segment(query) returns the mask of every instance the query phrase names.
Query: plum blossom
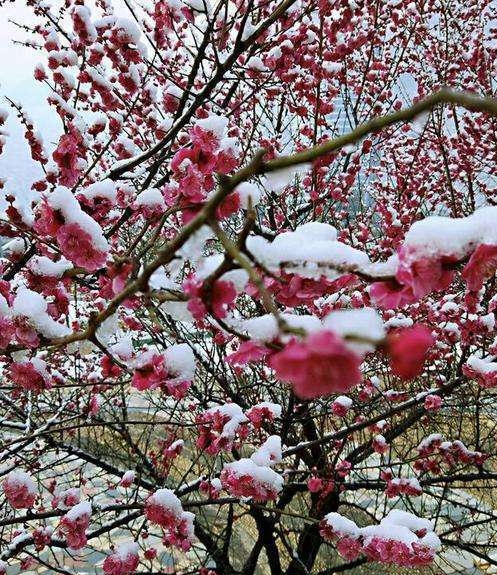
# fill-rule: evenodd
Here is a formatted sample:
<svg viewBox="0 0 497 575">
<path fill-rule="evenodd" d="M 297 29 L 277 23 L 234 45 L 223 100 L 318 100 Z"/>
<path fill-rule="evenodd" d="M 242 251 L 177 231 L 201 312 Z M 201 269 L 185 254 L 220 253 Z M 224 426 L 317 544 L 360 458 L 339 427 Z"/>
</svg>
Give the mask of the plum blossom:
<svg viewBox="0 0 497 575">
<path fill-rule="evenodd" d="M 388 498 L 392 498 L 401 495 L 414 496 L 418 496 L 422 494 L 422 489 L 417 479 L 413 478 L 393 478 L 387 481 L 387 486 L 385 490 L 385 493 Z"/>
<path fill-rule="evenodd" d="M 81 150 L 84 150 L 82 136 L 72 123 L 67 133 L 61 136 L 57 147 L 53 153 L 53 158 L 59 169 L 59 183 L 65 186 L 72 187 L 78 180 L 81 174 L 80 162 Z"/>
<path fill-rule="evenodd" d="M 485 280 L 494 275 L 497 268 L 497 245 L 480 244 L 472 254 L 468 262 L 463 269 L 462 276 L 470 290 L 477 291 L 482 287 Z"/>
<path fill-rule="evenodd" d="M 236 366 L 258 361 L 262 359 L 270 353 L 269 348 L 259 343 L 252 341 L 245 341 L 241 343 L 236 351 L 227 356 L 226 361 L 232 365 Z"/>
<path fill-rule="evenodd" d="M 257 429 L 261 428 L 264 423 L 269 423 L 273 422 L 275 418 L 280 418 L 282 409 L 280 405 L 267 402 L 262 402 L 250 408 L 245 414 L 256 430 Z"/>
<path fill-rule="evenodd" d="M 351 520 L 335 512 L 329 513 L 320 524 L 320 532 L 323 538 L 330 541 L 336 541 L 338 551 L 346 560 L 352 560 L 363 554 L 373 561 L 407 567 L 417 567 L 431 564 L 434 560 L 436 551 L 440 549 L 440 540 L 433 531 L 433 523 L 427 520 L 419 518 L 408 512 L 394 509 L 383 518 L 379 524 L 360 528 Z"/>
<path fill-rule="evenodd" d="M 51 388 L 52 382 L 47 370 L 46 363 L 42 360 L 38 358 L 34 358 L 30 361 L 14 362 L 9 368 L 8 373 L 13 382 L 19 387 L 25 390 L 38 393 L 44 390 Z"/>
<path fill-rule="evenodd" d="M 454 276 L 454 272 L 450 267 L 457 258 L 445 256 L 431 256 L 411 246 L 403 246 L 398 252 L 399 263 L 395 278 L 396 279 L 372 283 L 370 290 L 371 296 L 378 306 L 388 309 L 401 307 L 414 302 L 434 291 L 442 291 L 450 285 Z"/>
<path fill-rule="evenodd" d="M 86 545 L 87 541 L 86 531 L 89 525 L 91 513 L 91 504 L 88 502 L 81 502 L 70 509 L 61 519 L 59 526 L 59 531 L 66 536 L 66 540 L 69 548 L 75 550 L 81 549 Z"/>
<path fill-rule="evenodd" d="M 335 399 L 331 405 L 331 409 L 334 414 L 340 417 L 345 417 L 352 406 L 353 402 L 352 399 L 346 396 L 340 396 Z"/>
<path fill-rule="evenodd" d="M 164 543 L 169 546 L 173 546 L 186 551 L 190 548 L 194 538 L 193 527 L 194 516 L 191 512 L 184 512 L 180 501 L 172 491 L 168 489 L 159 489 L 150 495 L 145 502 L 144 514 L 151 523 L 161 526 L 164 530 Z"/>
<path fill-rule="evenodd" d="M 236 497 L 246 497 L 258 502 L 264 502 L 276 499 L 283 486 L 283 478 L 277 473 L 267 466 L 259 466 L 253 460 L 245 458 L 225 465 L 221 473 L 220 479 L 223 487 L 232 495 Z"/>
<path fill-rule="evenodd" d="M 421 325 L 417 325 L 413 327 L 400 330 L 393 333 L 388 336 L 388 349 L 392 371 L 396 375 L 403 379 L 412 379 L 422 372 L 429 348 L 433 346 L 435 341 L 429 329 Z"/>
<path fill-rule="evenodd" d="M 341 338 L 331 331 L 321 331 L 309 335 L 302 340 L 292 339 L 283 350 L 270 357 L 269 364 L 274 369 L 278 379 L 289 382 L 292 386 L 295 394 L 302 399 L 312 399 L 338 392 L 346 392 L 361 382 L 361 373 L 360 369 L 361 357 L 349 348 Z"/>
<path fill-rule="evenodd" d="M 107 575 L 130 575 L 137 569 L 139 562 L 139 558 L 138 554 L 139 548 L 136 543 L 124 543 L 117 548 L 111 555 L 107 556 L 103 564 L 103 572 Z"/>
<path fill-rule="evenodd" d="M 135 481 L 135 477 L 136 473 L 132 470 L 127 470 L 123 475 L 119 483 L 120 486 L 126 488 L 130 487 L 133 483 Z"/>
<path fill-rule="evenodd" d="M 441 407 L 443 402 L 442 403 L 442 398 L 438 395 L 432 394 L 428 394 L 430 395 L 427 395 L 424 402 L 424 406 L 427 411 L 436 411 L 440 410 Z"/>
<path fill-rule="evenodd" d="M 216 318 L 222 319 L 226 317 L 228 309 L 233 303 L 237 295 L 236 289 L 234 285 L 231 281 L 217 280 L 206 290 L 204 284 L 192 277 L 186 280 L 183 285 L 184 292 L 189 296 L 188 309 L 197 321 L 203 320 L 210 309 Z"/>
<path fill-rule="evenodd" d="M 15 509 L 28 509 L 33 507 L 37 494 L 37 490 L 34 482 L 30 475 L 22 471 L 11 471 L 5 478 L 2 483 L 3 492 L 10 505 Z"/>
<path fill-rule="evenodd" d="M 105 252 L 100 251 L 96 248 L 92 237 L 76 223 L 69 223 L 61 226 L 57 232 L 57 241 L 64 256 L 75 264 L 89 271 L 94 271 L 104 266 L 107 255 Z"/>
<path fill-rule="evenodd" d="M 468 359 L 466 363 L 463 367 L 463 373 L 469 378 L 476 380 L 482 388 L 492 388 L 497 386 L 497 362 L 493 356 L 481 357 L 477 354 L 473 354 Z"/>
<path fill-rule="evenodd" d="M 197 416 L 196 421 L 199 427 L 199 436 L 197 440 L 197 446 L 210 455 L 215 455 L 221 451 L 228 451 L 232 449 L 234 443 L 237 438 L 244 439 L 248 434 L 248 428 L 246 424 L 248 422 L 248 418 L 237 404 L 232 403 L 224 405 L 212 407 Z"/>
<path fill-rule="evenodd" d="M 160 389 L 164 392 L 177 398 L 182 398 L 190 386 L 195 372 L 195 361 L 193 353 L 187 344 L 171 345 L 164 353 L 159 354 L 152 350 L 145 351 L 134 360 L 133 364 L 134 370 L 132 384 L 138 391 Z"/>
</svg>

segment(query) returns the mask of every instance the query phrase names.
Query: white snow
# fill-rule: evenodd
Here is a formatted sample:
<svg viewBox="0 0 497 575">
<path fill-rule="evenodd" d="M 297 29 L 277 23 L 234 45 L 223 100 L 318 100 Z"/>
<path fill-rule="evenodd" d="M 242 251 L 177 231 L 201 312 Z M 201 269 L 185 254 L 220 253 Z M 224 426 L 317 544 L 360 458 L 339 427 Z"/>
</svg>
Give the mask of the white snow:
<svg viewBox="0 0 497 575">
<path fill-rule="evenodd" d="M 278 194 L 282 192 L 286 186 L 293 182 L 296 176 L 305 174 L 311 167 L 310 164 L 301 164 L 299 165 L 278 170 L 265 174 L 264 181 L 266 187 Z"/>
<path fill-rule="evenodd" d="M 72 507 L 65 515 L 70 521 L 74 521 L 81 517 L 86 515 L 90 516 L 92 511 L 91 503 L 87 501 L 83 501 Z"/>
<path fill-rule="evenodd" d="M 362 308 L 356 309 L 336 310 L 327 315 L 323 322 L 323 327 L 330 330 L 344 338 L 357 338 L 359 343 L 365 352 L 374 349 L 374 345 L 382 340 L 385 336 L 385 330 L 383 321 L 377 311 L 372 308 Z"/>
<path fill-rule="evenodd" d="M 281 462 L 282 458 L 281 436 L 274 435 L 267 438 L 263 445 L 251 456 L 251 460 L 259 466 L 266 466 L 270 467 Z"/>
<path fill-rule="evenodd" d="M 62 337 L 71 331 L 68 327 L 56 322 L 47 312 L 48 305 L 42 295 L 26 288 L 20 288 L 18 291 L 12 306 L 12 317 L 24 317 L 32 326 L 37 331 L 48 338 Z"/>
<path fill-rule="evenodd" d="M 60 278 L 67 270 L 72 268 L 74 264 L 62 257 L 56 262 L 46 256 L 33 256 L 28 265 L 29 268 L 34 274 L 44 276 Z"/>
<path fill-rule="evenodd" d="M 348 409 L 353 405 L 353 401 L 351 398 L 341 395 L 343 396 L 338 396 L 334 401 L 333 403 L 336 403 L 341 405 Z"/>
<path fill-rule="evenodd" d="M 178 344 L 170 346 L 164 353 L 164 356 L 166 361 L 166 365 L 171 372 L 176 376 L 171 382 L 177 381 L 180 382 L 193 380 L 195 373 L 196 366 L 195 357 L 192 350 L 188 344 Z"/>
<path fill-rule="evenodd" d="M 66 223 L 76 223 L 86 232 L 91 236 L 94 243 L 99 251 L 107 252 L 109 249 L 109 245 L 99 224 L 92 218 L 82 210 L 77 200 L 68 188 L 59 185 L 47 198 L 48 203 L 52 208 L 61 212 Z"/>
<path fill-rule="evenodd" d="M 288 272 L 295 273 L 303 277 L 318 279 L 323 276 L 332 280 L 358 269 L 362 269 L 370 264 L 367 254 L 336 240 L 336 230 L 331 226 L 314 222 L 297 227 L 294 232 L 285 232 L 277 235 L 271 243 L 260 236 L 248 236 L 246 243 L 248 249 L 256 259 L 272 271 L 278 272 L 281 268 Z"/>
<path fill-rule="evenodd" d="M 464 257 L 480 243 L 497 245 L 497 227 L 495 223 L 497 219 L 497 207 L 491 206 L 478 209 L 469 216 L 462 218 L 451 218 L 439 216 L 432 216 L 414 223 L 406 235 L 404 245 L 414 247 L 428 255 L 453 255 L 459 259 Z"/>
<path fill-rule="evenodd" d="M 162 194 L 159 189 L 155 188 L 149 188 L 140 193 L 137 197 L 134 203 L 136 207 L 158 207 L 165 210 L 166 206 L 165 201 Z"/>
<path fill-rule="evenodd" d="M 243 411 L 239 405 L 235 403 L 227 403 L 227 404 L 211 407 L 203 413 L 208 414 L 212 414 L 218 412 L 220 415 L 229 417 L 229 419 L 222 429 L 221 437 L 234 438 L 237 430 L 240 424 L 248 422 L 248 418 L 244 415 Z"/>
<path fill-rule="evenodd" d="M 37 489 L 35 484 L 33 480 L 29 474 L 21 470 L 13 470 L 7 475 L 6 479 L 11 486 L 15 486 L 22 487 L 26 488 L 27 492 L 32 495 L 37 494 Z"/>
<path fill-rule="evenodd" d="M 280 492 L 283 486 L 283 477 L 267 466 L 259 466 L 251 459 L 243 458 L 231 463 L 225 464 L 224 469 L 228 470 L 237 477 L 247 475 L 266 487 L 270 488 L 276 492 Z"/>
<path fill-rule="evenodd" d="M 111 179 L 105 179 L 94 183 L 80 190 L 79 194 L 88 199 L 92 200 L 96 198 L 100 198 L 109 200 L 113 204 L 115 204 L 117 195 L 116 185 Z"/>
<path fill-rule="evenodd" d="M 262 196 L 262 191 L 256 184 L 248 182 L 243 182 L 236 187 L 234 191 L 238 193 L 240 200 L 241 207 L 247 210 L 251 202 L 252 207 L 256 206 L 259 202 Z"/>
<path fill-rule="evenodd" d="M 215 114 L 210 114 L 207 118 L 201 119 L 196 122 L 196 126 L 197 126 L 203 130 L 212 133 L 220 139 L 224 136 L 228 125 L 228 118 Z"/>
</svg>

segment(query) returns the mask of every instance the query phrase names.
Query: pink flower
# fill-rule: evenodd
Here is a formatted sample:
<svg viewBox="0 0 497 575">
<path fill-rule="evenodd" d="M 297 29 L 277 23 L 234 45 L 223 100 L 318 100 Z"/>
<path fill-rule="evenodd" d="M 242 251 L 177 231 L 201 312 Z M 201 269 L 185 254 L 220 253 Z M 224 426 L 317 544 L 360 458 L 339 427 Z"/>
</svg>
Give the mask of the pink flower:
<svg viewBox="0 0 497 575">
<path fill-rule="evenodd" d="M 379 454 L 383 454 L 387 452 L 388 452 L 389 448 L 390 448 L 384 436 L 380 434 L 374 437 L 372 442 L 372 446 L 374 451 Z"/>
<path fill-rule="evenodd" d="M 76 184 L 80 176 L 81 172 L 79 168 L 79 161 L 80 149 L 83 143 L 80 133 L 72 126 L 70 126 L 69 132 L 61 136 L 57 147 L 53 153 L 53 158 L 59 169 L 59 183 L 64 186 L 71 187 Z"/>
<path fill-rule="evenodd" d="M 76 505 L 67 512 L 62 518 L 59 525 L 59 529 L 66 537 L 67 544 L 70 549 L 75 550 L 81 549 L 86 545 L 87 541 L 86 531 L 89 525 L 91 510 L 91 505 L 87 502 L 83 502 Z"/>
<path fill-rule="evenodd" d="M 199 426 L 199 436 L 196 443 L 199 448 L 209 455 L 215 455 L 222 450 L 230 451 L 237 436 L 242 439 L 248 435 L 248 428 L 245 422 L 245 418 L 241 410 L 237 405 L 239 412 L 235 408 L 235 413 L 225 412 L 221 407 L 217 408 L 211 408 L 197 416 L 196 421 Z M 229 429 L 229 433 L 225 433 L 225 425 Z"/>
<path fill-rule="evenodd" d="M 422 490 L 417 480 L 406 478 L 394 478 L 387 481 L 387 486 L 385 490 L 385 493 L 388 498 L 393 498 L 403 494 L 412 497 L 419 496 L 422 494 Z"/>
<path fill-rule="evenodd" d="M 54 236 L 63 223 L 63 218 L 60 212 L 53 209 L 49 204 L 45 196 L 40 203 L 38 208 L 37 217 L 33 225 L 35 231 L 43 235 Z"/>
<path fill-rule="evenodd" d="M 338 475 L 342 477 L 346 477 L 350 472 L 352 468 L 352 464 L 348 461 L 346 460 L 342 460 L 336 464 L 335 469 Z"/>
<path fill-rule="evenodd" d="M 332 402 L 331 409 L 332 413 L 339 417 L 345 417 L 347 414 L 352 404 L 352 400 L 345 397 L 341 397 Z"/>
<path fill-rule="evenodd" d="M 32 391 L 37 393 L 50 388 L 52 384 L 48 374 L 45 369 L 45 363 L 40 360 L 36 360 L 36 365 L 33 361 L 28 361 L 13 363 L 9 369 L 9 376 L 16 385 L 23 389 Z"/>
<path fill-rule="evenodd" d="M 184 397 L 191 384 L 191 381 L 181 379 L 181 376 L 177 377 L 169 369 L 164 355 L 151 352 L 145 352 L 138 362 L 133 375 L 132 382 L 133 387 L 141 391 L 161 388 L 166 393 L 180 399 Z"/>
<path fill-rule="evenodd" d="M 19 316 L 14 319 L 15 332 L 15 336 L 18 343 L 22 345 L 30 348 L 34 348 L 38 346 L 40 341 L 37 333 L 26 318 Z"/>
<path fill-rule="evenodd" d="M 369 292 L 371 297 L 378 307 L 384 309 L 393 309 L 407 305 L 416 301 L 411 286 L 404 286 L 393 280 L 388 281 L 376 282 L 371 284 Z"/>
<path fill-rule="evenodd" d="M 431 292 L 447 289 L 451 283 L 455 272 L 447 267 L 456 260 L 448 256 L 427 256 L 408 246 L 403 246 L 399 251 L 399 266 L 394 280 L 372 283 L 370 290 L 370 295 L 377 305 L 385 309 L 390 309 L 403 306 L 417 301 Z"/>
<path fill-rule="evenodd" d="M 279 277 L 281 281 L 271 278 L 266 280 L 267 287 L 275 296 L 278 301 L 287 306 L 294 307 L 303 303 L 308 304 L 313 303 L 315 299 L 329 293 L 334 293 L 356 282 L 357 278 L 352 274 L 346 274 L 335 280 L 330 280 L 323 276 L 319 279 L 305 278 L 298 275 L 282 272 Z"/>
<path fill-rule="evenodd" d="M 146 517 L 150 522 L 160 526 L 165 530 L 163 541 L 166 546 L 174 546 L 187 551 L 191 545 L 193 537 L 193 514 L 184 511 L 180 501 L 172 491 L 168 489 L 159 489 L 148 497 L 145 503 L 144 513 Z"/>
<path fill-rule="evenodd" d="M 424 402 L 424 406 L 427 411 L 437 411 L 441 408 L 442 404 L 442 399 L 440 396 L 431 394 L 427 395 Z"/>
<path fill-rule="evenodd" d="M 234 497 L 249 497 L 258 502 L 264 502 L 276 499 L 282 487 L 283 483 L 282 477 L 268 467 L 263 468 L 259 467 L 249 459 L 241 459 L 233 463 L 225 465 L 221 473 L 220 480 L 223 487 Z"/>
<path fill-rule="evenodd" d="M 228 217 L 239 210 L 241 205 L 239 193 L 234 192 L 228 195 L 221 203 L 216 210 L 216 217 L 219 221 Z"/>
<path fill-rule="evenodd" d="M 446 269 L 445 265 L 449 263 L 453 263 L 453 258 L 432 256 L 430 257 L 423 254 L 418 254 L 415 249 L 408 247 L 402 247 L 399 251 L 399 266 L 396 274 L 396 278 L 399 283 L 410 287 L 416 300 L 417 300 L 434 291 L 439 291 L 448 288 L 453 279 L 454 271 Z"/>
<path fill-rule="evenodd" d="M 336 546 L 338 552 L 342 558 L 348 561 L 353 561 L 358 558 L 362 550 L 362 546 L 360 541 L 356 538 L 349 536 L 345 536 L 338 541 Z"/>
<path fill-rule="evenodd" d="M 494 275 L 497 268 L 497 245 L 481 244 L 476 248 L 462 272 L 462 276 L 466 282 L 468 289 L 474 291 L 480 290 L 484 281 Z"/>
<path fill-rule="evenodd" d="M 12 321 L 8 318 L 4 317 L 0 317 L 0 349 L 6 348 L 11 342 L 14 336 L 15 332 L 15 327 Z"/>
<path fill-rule="evenodd" d="M 138 545 L 134 543 L 130 544 L 123 544 L 113 553 L 111 555 L 107 556 L 103 564 L 103 570 L 106 575 L 129 575 L 137 569 L 139 562 L 138 549 Z"/>
<path fill-rule="evenodd" d="M 2 484 L 3 491 L 6 498 L 10 505 L 15 509 L 28 509 L 33 507 L 37 493 L 36 487 L 32 479 L 27 473 L 20 471 L 12 471 L 7 475 Z"/>
<path fill-rule="evenodd" d="M 167 379 L 167 370 L 165 364 L 165 359 L 163 355 L 159 354 L 147 354 L 146 361 L 140 363 L 140 365 L 135 369 L 132 380 L 132 386 L 141 391 L 160 387 L 161 383 Z"/>
<path fill-rule="evenodd" d="M 76 223 L 69 223 L 61 226 L 57 233 L 57 241 L 64 256 L 75 264 L 89 271 L 94 271 L 104 267 L 106 260 L 106 253 L 97 249 L 94 245 L 93 238 Z"/>
<path fill-rule="evenodd" d="M 312 477 L 307 481 L 307 485 L 308 489 L 311 493 L 315 493 L 320 492 L 323 486 L 323 482 L 321 478 L 316 477 Z"/>
<path fill-rule="evenodd" d="M 410 328 L 400 330 L 388 336 L 388 349 L 390 356 L 390 364 L 393 373 L 402 379 L 412 379 L 422 372 L 428 349 L 436 342 L 427 326 L 417 325 Z"/>
<path fill-rule="evenodd" d="M 467 363 L 463 366 L 462 371 L 468 378 L 476 380 L 481 387 L 486 388 L 492 388 L 497 386 L 497 370 L 491 369 L 486 368 L 485 364 L 483 365 L 476 365 Z M 491 368 L 493 364 L 487 364 Z"/>
<path fill-rule="evenodd" d="M 269 361 L 270 365 L 275 371 L 278 379 L 290 382 L 296 395 L 303 399 L 310 399 L 338 392 L 345 392 L 360 383 L 361 379 L 360 365 L 361 359 L 355 352 L 348 348 L 344 341 L 331 331 L 321 331 L 309 335 L 301 341 L 294 339 L 281 351 L 272 356 Z"/>
<path fill-rule="evenodd" d="M 251 408 L 246 412 L 246 416 L 251 422 L 255 429 L 260 429 L 264 422 L 273 422 L 275 417 L 275 413 L 270 407 L 263 405 L 257 405 Z"/>
<path fill-rule="evenodd" d="M 258 342 L 250 341 L 244 341 L 239 346 L 237 350 L 226 357 L 227 362 L 232 365 L 244 365 L 251 362 L 255 362 L 265 357 L 271 351 L 266 347 Z"/>
<path fill-rule="evenodd" d="M 196 125 L 191 129 L 189 133 L 191 140 L 194 145 L 199 147 L 203 152 L 215 152 L 219 145 L 219 139 L 217 135 L 213 132 L 202 129 L 200 126 Z"/>
<path fill-rule="evenodd" d="M 73 507 L 80 502 L 80 490 L 77 488 L 69 488 L 69 489 L 59 492 L 55 495 L 51 503 L 53 508 L 64 509 L 68 509 Z"/>
<path fill-rule="evenodd" d="M 203 320 L 207 313 L 209 305 L 214 316 L 221 319 L 226 317 L 228 309 L 233 303 L 237 295 L 234 284 L 230 281 L 217 280 L 211 285 L 209 290 L 206 290 L 204 284 L 193 277 L 189 277 L 183 284 L 183 288 L 185 292 L 190 298 L 186 307 L 197 321 Z"/>
<path fill-rule="evenodd" d="M 120 486 L 126 488 L 130 487 L 133 483 L 135 479 L 135 472 L 131 470 L 130 470 L 126 472 L 125 472 L 122 477 L 119 483 Z"/>
</svg>

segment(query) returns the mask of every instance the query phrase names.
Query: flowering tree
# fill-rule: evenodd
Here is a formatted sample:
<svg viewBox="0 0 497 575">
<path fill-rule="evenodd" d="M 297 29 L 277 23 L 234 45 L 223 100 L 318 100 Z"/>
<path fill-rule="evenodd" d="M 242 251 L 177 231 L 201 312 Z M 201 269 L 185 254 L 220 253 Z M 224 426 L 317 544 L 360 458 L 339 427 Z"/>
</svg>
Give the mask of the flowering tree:
<svg viewBox="0 0 497 575">
<path fill-rule="evenodd" d="M 469 559 L 495 565 L 497 515 L 492 498 L 496 480 L 495 433 L 497 270 L 496 100 L 497 38 L 492 2 L 485 0 L 336 0 L 164 0 L 113 7 L 109 1 L 31 2 L 36 24 L 25 25 L 28 46 L 39 48 L 42 62 L 34 71 L 60 121 L 60 137 L 53 145 L 44 143 L 21 103 L 10 101 L 41 173 L 27 198 L 3 183 L 7 208 L 0 227 L 4 239 L 0 304 L 2 381 L 0 393 L 1 457 L 0 573 L 42 569 L 57 573 L 152 574 L 170 572 L 226 575 L 336 573 L 378 562 L 397 566 L 464 565 Z"/>
</svg>

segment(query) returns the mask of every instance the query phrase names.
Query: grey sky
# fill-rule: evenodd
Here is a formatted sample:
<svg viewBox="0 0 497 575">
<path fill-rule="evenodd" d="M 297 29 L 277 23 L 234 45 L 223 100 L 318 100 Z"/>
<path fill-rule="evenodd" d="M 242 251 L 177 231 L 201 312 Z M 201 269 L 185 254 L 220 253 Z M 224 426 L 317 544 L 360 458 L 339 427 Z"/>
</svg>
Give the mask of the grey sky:
<svg viewBox="0 0 497 575">
<path fill-rule="evenodd" d="M 33 70 L 36 63 L 42 60 L 42 53 L 26 47 L 14 44 L 12 40 L 21 40 L 28 35 L 8 21 L 11 20 L 26 23 L 34 21 L 31 9 L 27 8 L 24 3 L 18 1 L 4 5 L 0 9 L 0 107 L 9 110 L 9 117 L 6 128 L 9 134 L 4 152 L 0 157 L 0 177 L 7 180 L 6 189 L 24 197 L 28 196 L 31 183 L 41 174 L 31 159 L 29 149 L 24 138 L 24 133 L 14 112 L 3 96 L 7 96 L 16 101 L 22 103 L 26 111 L 42 135 L 48 151 L 50 142 L 57 134 L 57 121 L 45 100 L 46 92 L 43 85 L 33 79 Z"/>
</svg>

